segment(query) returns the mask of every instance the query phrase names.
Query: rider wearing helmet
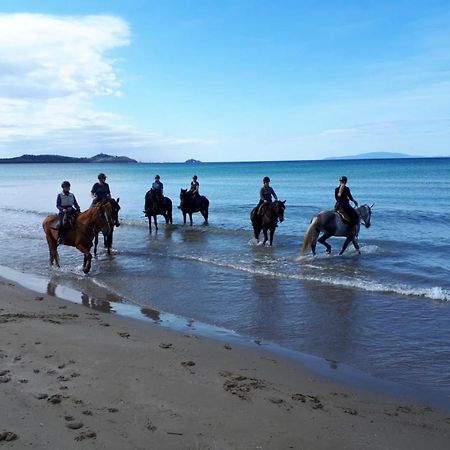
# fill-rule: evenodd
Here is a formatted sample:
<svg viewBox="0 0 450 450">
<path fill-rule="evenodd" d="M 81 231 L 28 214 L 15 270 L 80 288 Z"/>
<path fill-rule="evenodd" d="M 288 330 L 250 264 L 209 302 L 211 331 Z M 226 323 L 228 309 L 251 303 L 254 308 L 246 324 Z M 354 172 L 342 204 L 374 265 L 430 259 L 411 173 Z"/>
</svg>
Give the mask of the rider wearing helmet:
<svg viewBox="0 0 450 450">
<path fill-rule="evenodd" d="M 151 188 L 154 200 L 159 208 L 160 203 L 162 203 L 163 197 L 163 184 L 160 180 L 160 175 L 156 175 L 155 177 L 155 181 L 152 183 L 152 187 Z"/>
<path fill-rule="evenodd" d="M 61 244 L 63 241 L 64 226 L 72 221 L 74 215 L 80 212 L 80 208 L 74 195 L 75 194 L 70 193 L 70 182 L 64 180 L 61 185 L 63 191 L 57 195 L 56 206 L 59 212 L 58 215 L 59 223 L 58 232 L 58 236 L 57 245 Z"/>
<path fill-rule="evenodd" d="M 358 215 L 354 208 L 350 204 L 351 200 L 356 208 L 358 205 L 357 201 L 354 199 L 348 186 L 346 186 L 347 180 L 347 176 L 341 176 L 339 180 L 340 184 L 335 190 L 335 197 L 336 201 L 335 208 L 336 211 L 341 211 L 345 217 L 349 220 L 351 226 L 355 226 L 358 221 Z"/>
<path fill-rule="evenodd" d="M 91 190 L 91 194 L 93 198 L 92 204 L 94 205 L 102 200 L 111 198 L 109 186 L 106 182 L 106 176 L 103 172 L 98 175 L 98 182 L 94 184 Z"/>
<path fill-rule="evenodd" d="M 192 197 L 194 199 L 199 196 L 199 186 L 198 179 L 197 175 L 194 175 L 192 180 L 190 184 L 190 188 L 188 192 Z"/>
<path fill-rule="evenodd" d="M 260 191 L 260 198 L 259 202 L 257 206 L 258 210 L 257 210 L 259 215 L 263 215 L 265 210 L 266 206 L 272 202 L 272 196 L 276 200 L 278 200 L 277 196 L 273 188 L 269 185 L 270 181 L 269 177 L 265 176 L 263 179 L 263 185 Z"/>
</svg>

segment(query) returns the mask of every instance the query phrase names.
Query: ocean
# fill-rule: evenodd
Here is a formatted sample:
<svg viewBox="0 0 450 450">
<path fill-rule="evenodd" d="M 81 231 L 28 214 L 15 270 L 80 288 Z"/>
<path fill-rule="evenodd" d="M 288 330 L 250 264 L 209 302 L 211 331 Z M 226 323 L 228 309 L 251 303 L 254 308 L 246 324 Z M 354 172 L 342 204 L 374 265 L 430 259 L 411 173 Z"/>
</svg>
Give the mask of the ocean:
<svg viewBox="0 0 450 450">
<path fill-rule="evenodd" d="M 47 279 L 50 292 L 59 286 L 73 289 L 80 294 L 82 303 L 106 311 L 120 311 L 132 306 L 152 321 L 170 326 L 175 322 L 194 331 L 203 327 L 217 331 L 217 336 L 231 334 L 245 340 L 300 354 L 313 355 L 329 362 L 334 369 L 345 365 L 380 380 L 391 382 L 415 392 L 433 393 L 438 397 L 450 399 L 450 235 L 449 226 L 450 158 L 425 159 L 341 160 L 275 162 L 176 164 L 0 164 L 0 267 Z M 56 211 L 55 202 L 62 180 L 69 180 L 82 210 L 90 206 L 90 190 L 100 171 L 106 173 L 113 196 L 120 197 L 122 225 L 115 230 L 112 256 L 108 256 L 101 247 L 88 276 L 82 273 L 82 255 L 74 248 L 60 247 L 61 269 L 49 268 L 48 250 L 41 224 L 45 216 Z M 337 255 L 344 239 L 329 239 L 334 251 L 329 256 L 318 243 L 318 255 L 299 258 L 303 236 L 313 215 L 334 206 L 334 190 L 341 175 L 349 177 L 348 185 L 359 204 L 374 204 L 371 229 L 360 228 L 361 256 L 350 245 L 343 257 Z M 262 179 L 267 174 L 279 198 L 286 201 L 285 221 L 278 226 L 272 247 L 256 245 L 248 215 L 258 200 Z M 158 215 L 160 230 L 150 236 L 143 212 L 144 197 L 156 174 L 160 174 L 166 194 L 174 203 L 174 225 L 166 226 Z M 204 226 L 201 214 L 194 214 L 194 226 L 183 225 L 181 212 L 177 208 L 180 188 L 187 188 L 194 173 L 199 176 L 200 192 L 210 200 L 209 226 Z M 176 316 L 176 321 L 163 319 Z"/>
</svg>

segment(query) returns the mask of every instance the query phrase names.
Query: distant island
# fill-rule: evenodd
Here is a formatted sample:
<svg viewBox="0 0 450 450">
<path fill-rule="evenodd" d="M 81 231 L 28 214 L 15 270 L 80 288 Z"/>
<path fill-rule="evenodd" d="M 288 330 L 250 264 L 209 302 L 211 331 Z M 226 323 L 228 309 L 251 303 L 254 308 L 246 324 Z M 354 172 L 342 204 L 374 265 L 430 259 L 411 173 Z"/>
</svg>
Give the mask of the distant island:
<svg viewBox="0 0 450 450">
<path fill-rule="evenodd" d="M 199 160 L 193 159 L 189 159 L 184 162 L 187 164 L 197 164 L 202 162 Z"/>
<path fill-rule="evenodd" d="M 361 154 L 344 156 L 334 157 L 328 157 L 323 159 L 329 160 L 346 159 L 384 159 L 407 158 L 414 158 L 418 156 L 415 156 L 401 153 L 383 152 L 370 152 Z"/>
<path fill-rule="evenodd" d="M 23 155 L 18 157 L 8 158 L 0 158 L 0 164 L 3 163 L 137 163 L 136 160 L 123 156 L 114 156 L 100 153 L 92 157 L 72 157 L 57 155 Z"/>
</svg>

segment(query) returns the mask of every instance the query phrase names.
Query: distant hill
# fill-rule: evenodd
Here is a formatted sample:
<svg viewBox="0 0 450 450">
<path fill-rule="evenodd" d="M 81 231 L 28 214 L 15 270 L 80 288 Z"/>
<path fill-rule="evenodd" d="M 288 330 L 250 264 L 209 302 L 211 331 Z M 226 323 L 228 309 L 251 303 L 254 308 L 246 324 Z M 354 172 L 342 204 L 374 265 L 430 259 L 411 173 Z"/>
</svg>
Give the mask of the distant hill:
<svg viewBox="0 0 450 450">
<path fill-rule="evenodd" d="M 91 157 L 72 157 L 57 155 L 23 155 L 18 157 L 8 158 L 0 158 L 0 164 L 3 163 L 137 163 L 136 160 L 123 156 L 114 156 L 101 153 Z"/>
<path fill-rule="evenodd" d="M 334 157 L 325 158 L 326 160 L 349 159 L 384 159 L 407 158 L 415 158 L 416 156 L 401 153 L 385 152 L 371 152 L 367 153 L 353 155 Z"/>
<path fill-rule="evenodd" d="M 193 159 L 189 159 L 184 162 L 187 164 L 197 164 L 202 162 L 199 160 Z"/>
</svg>

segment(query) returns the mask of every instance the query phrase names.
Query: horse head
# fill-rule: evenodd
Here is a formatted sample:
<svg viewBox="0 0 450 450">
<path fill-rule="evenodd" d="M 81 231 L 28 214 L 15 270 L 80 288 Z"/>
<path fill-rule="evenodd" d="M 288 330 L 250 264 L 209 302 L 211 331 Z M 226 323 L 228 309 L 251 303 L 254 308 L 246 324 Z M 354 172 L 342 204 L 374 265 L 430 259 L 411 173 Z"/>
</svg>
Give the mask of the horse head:
<svg viewBox="0 0 450 450">
<path fill-rule="evenodd" d="M 280 223 L 284 221 L 285 201 L 280 201 L 278 200 L 273 203 L 273 210 L 276 215 L 277 219 Z"/>
<path fill-rule="evenodd" d="M 103 234 L 110 234 L 115 224 L 113 217 L 114 213 L 114 209 L 111 203 L 110 199 L 105 199 L 96 204 L 91 208 L 95 208 L 94 227 L 102 231 Z"/>
<path fill-rule="evenodd" d="M 112 198 L 108 200 L 110 204 L 112 209 L 111 213 L 111 217 L 112 225 L 113 226 L 119 227 L 120 225 L 118 214 L 121 208 L 119 204 L 120 197 L 119 199 L 118 197 L 116 201 L 114 198 Z"/>
<path fill-rule="evenodd" d="M 181 189 L 180 192 L 180 207 L 183 208 L 183 207 L 185 204 L 185 203 L 189 202 L 190 198 L 189 194 L 187 189 Z"/>
<path fill-rule="evenodd" d="M 372 213 L 371 209 L 373 206 L 373 204 L 370 206 L 366 204 L 359 206 L 356 210 L 366 228 L 369 228 L 371 225 L 371 213 Z"/>
</svg>

